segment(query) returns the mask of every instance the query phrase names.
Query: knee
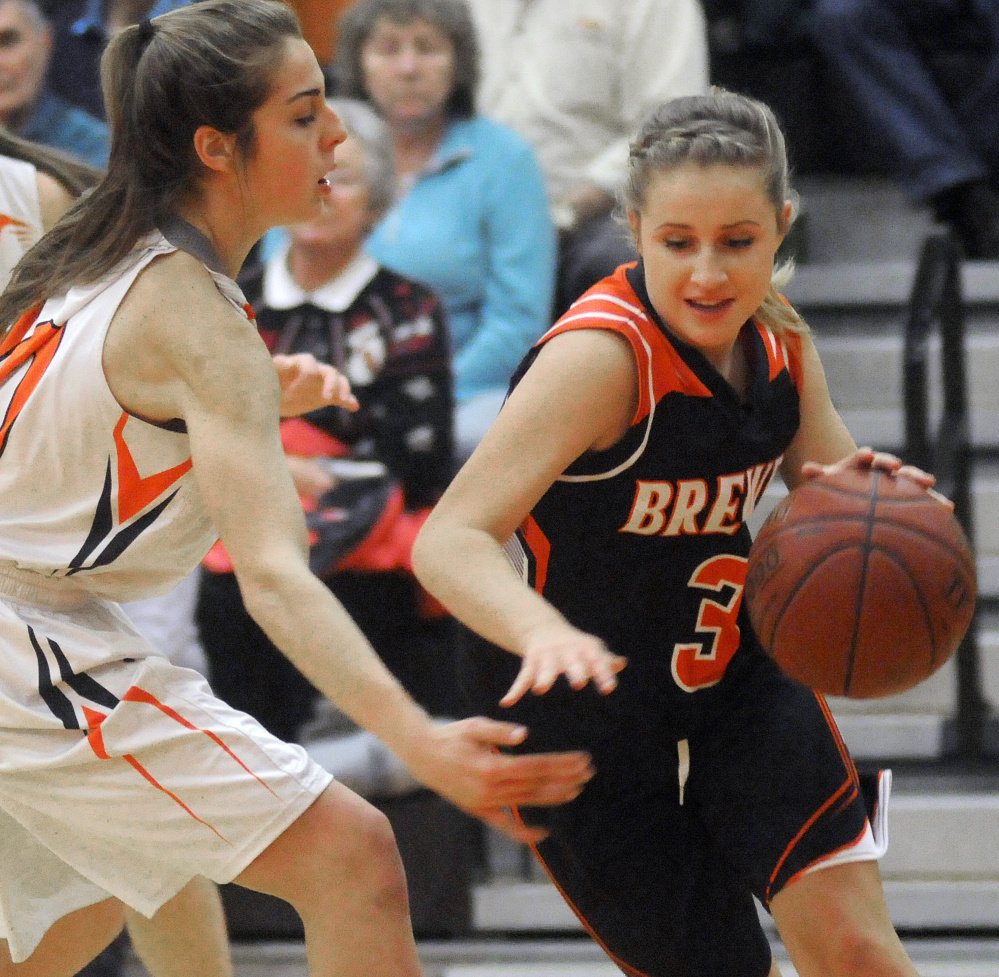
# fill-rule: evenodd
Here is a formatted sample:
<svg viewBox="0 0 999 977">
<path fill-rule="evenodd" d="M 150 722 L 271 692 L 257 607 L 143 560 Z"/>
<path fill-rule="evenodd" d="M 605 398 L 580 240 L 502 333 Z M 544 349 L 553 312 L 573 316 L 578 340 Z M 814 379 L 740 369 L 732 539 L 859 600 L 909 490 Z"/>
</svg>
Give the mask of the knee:
<svg viewBox="0 0 999 977">
<path fill-rule="evenodd" d="M 835 959 L 829 961 L 829 973 L 851 977 L 909 977 L 913 972 L 904 952 L 896 941 L 886 944 L 880 933 L 872 933 L 865 929 L 846 925 L 838 930 L 833 952 Z"/>
<path fill-rule="evenodd" d="M 310 889 L 313 896 L 322 891 L 332 892 L 344 885 L 352 887 L 358 897 L 373 902 L 384 910 L 396 909 L 399 913 L 408 913 L 408 895 L 404 871 L 392 827 L 386 816 L 375 807 L 352 794 L 347 804 L 326 805 L 320 804 L 313 811 L 313 842 L 308 848 L 314 855 L 310 862 Z"/>
<path fill-rule="evenodd" d="M 366 802 L 363 809 L 357 817 L 352 828 L 353 843 L 351 847 L 352 861 L 358 864 L 351 871 L 351 877 L 367 877 L 374 888 L 388 890 L 399 889 L 405 892 L 405 881 L 404 872 L 394 833 L 387 817 L 380 811 Z"/>
</svg>

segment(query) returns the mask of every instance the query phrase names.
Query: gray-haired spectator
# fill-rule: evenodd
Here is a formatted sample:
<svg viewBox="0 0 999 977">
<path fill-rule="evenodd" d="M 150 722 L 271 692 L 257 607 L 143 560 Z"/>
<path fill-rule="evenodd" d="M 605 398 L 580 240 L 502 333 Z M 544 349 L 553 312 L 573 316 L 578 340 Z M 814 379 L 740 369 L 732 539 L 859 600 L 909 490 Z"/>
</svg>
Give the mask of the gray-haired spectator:
<svg viewBox="0 0 999 977">
<path fill-rule="evenodd" d="M 341 93 L 370 101 L 388 125 L 395 154 L 396 200 L 374 229 L 367 247 L 380 262 L 435 289 L 447 308 L 454 350 L 456 444 L 459 458 L 468 457 L 498 411 L 517 362 L 548 327 L 555 268 L 555 241 L 541 171 L 531 146 L 511 128 L 476 114 L 474 105 L 478 74 L 479 40 L 465 0 L 359 0 L 341 18 L 335 72 Z"/>
<path fill-rule="evenodd" d="M 93 166 L 106 166 L 109 148 L 108 131 L 103 122 L 69 103 L 51 90 L 45 82 L 52 54 L 52 31 L 38 0 L 0 0 L 0 124 L 21 137 L 66 152 Z"/>
</svg>

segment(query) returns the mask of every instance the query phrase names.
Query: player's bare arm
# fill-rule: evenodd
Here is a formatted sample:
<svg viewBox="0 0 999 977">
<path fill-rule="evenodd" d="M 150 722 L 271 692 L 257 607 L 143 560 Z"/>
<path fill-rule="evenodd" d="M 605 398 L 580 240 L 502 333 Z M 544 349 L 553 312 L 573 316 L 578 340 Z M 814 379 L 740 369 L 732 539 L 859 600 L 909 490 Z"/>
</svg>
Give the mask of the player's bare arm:
<svg viewBox="0 0 999 977">
<path fill-rule="evenodd" d="M 811 336 L 804 333 L 801 337 L 803 382 L 800 397 L 800 427 L 785 454 L 780 472 L 788 488 L 792 489 L 806 480 L 807 476 L 801 471 L 808 462 L 823 465 L 836 464 L 856 451 L 855 442 L 833 405 L 822 365 Z"/>
<path fill-rule="evenodd" d="M 113 392 L 127 410 L 153 420 L 183 417 L 188 428 L 197 482 L 231 558 L 249 612 L 290 660 L 323 692 L 356 721 L 389 744 L 419 779 L 470 812 L 514 832 L 501 808 L 514 803 L 560 803 L 576 795 L 590 775 L 588 757 L 581 753 L 516 758 L 494 754 L 493 745 L 511 745 L 523 738 L 523 729 L 479 719 L 441 726 L 433 724 L 380 662 L 365 638 L 326 587 L 308 569 L 304 519 L 278 437 L 279 386 L 274 366 L 254 327 L 224 301 L 203 268 L 183 253 L 162 258 L 141 276 L 111 325 L 105 350 L 105 369 Z M 187 293 L 183 307 L 196 313 L 165 310 L 160 297 L 169 283 Z M 141 360 L 132 355 L 140 329 L 148 352 Z"/>
<path fill-rule="evenodd" d="M 832 403 L 822 365 L 811 337 L 807 334 L 802 337 L 803 371 L 803 387 L 801 395 L 801 425 L 785 456 L 781 471 L 789 489 L 821 473 L 848 468 L 876 468 L 908 477 L 929 489 L 935 482 L 933 476 L 913 466 L 905 465 L 896 456 L 867 447 L 858 448 Z"/>
<path fill-rule="evenodd" d="M 36 173 L 36 178 L 43 229 L 48 232 L 67 208 L 72 204 L 74 197 L 63 185 L 50 175 L 40 171 Z"/>
<path fill-rule="evenodd" d="M 429 519 L 414 548 L 414 566 L 420 581 L 464 623 L 493 643 L 525 658 L 519 677 L 502 701 L 509 705 L 529 689 L 541 694 L 563 673 L 576 688 L 592 681 L 605 693 L 616 687 L 615 675 L 626 663 L 595 638 L 572 627 L 557 610 L 522 582 L 510 565 L 501 547 L 548 488 L 575 459 L 592 448 L 607 448 L 621 438 L 637 410 L 637 367 L 627 342 L 611 332 L 590 330 L 558 336 L 546 344 L 474 454 L 448 488 Z"/>
</svg>

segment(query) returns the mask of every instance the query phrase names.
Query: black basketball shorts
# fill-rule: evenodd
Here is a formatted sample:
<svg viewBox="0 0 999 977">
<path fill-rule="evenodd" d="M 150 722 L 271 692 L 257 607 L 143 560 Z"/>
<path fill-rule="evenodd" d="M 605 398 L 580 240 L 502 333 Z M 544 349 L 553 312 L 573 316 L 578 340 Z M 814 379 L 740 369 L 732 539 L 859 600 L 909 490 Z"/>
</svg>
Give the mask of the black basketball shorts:
<svg viewBox="0 0 999 977">
<path fill-rule="evenodd" d="M 535 851 L 579 918 L 625 973 L 661 977 L 766 977 L 772 957 L 753 896 L 765 905 L 800 873 L 831 857 L 842 858 L 866 838 L 867 814 L 856 770 L 823 699 L 787 677 L 765 656 L 759 655 L 742 670 L 734 690 L 717 701 L 708 718 L 681 740 L 646 742 L 644 736 L 619 735 L 613 749 L 601 742 L 596 775 L 576 801 L 558 808 L 522 811 L 525 822 L 547 824 L 552 833 Z"/>
</svg>

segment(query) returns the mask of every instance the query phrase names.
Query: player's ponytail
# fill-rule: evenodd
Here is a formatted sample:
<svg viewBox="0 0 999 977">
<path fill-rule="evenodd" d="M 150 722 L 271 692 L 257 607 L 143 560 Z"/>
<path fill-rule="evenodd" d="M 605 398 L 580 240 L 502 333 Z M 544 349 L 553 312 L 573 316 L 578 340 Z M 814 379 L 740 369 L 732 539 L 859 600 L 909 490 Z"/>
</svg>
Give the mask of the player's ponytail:
<svg viewBox="0 0 999 977">
<path fill-rule="evenodd" d="M 780 232 L 786 235 L 797 211 L 798 196 L 790 185 L 785 139 L 776 118 L 768 107 L 757 100 L 714 87 L 708 94 L 682 97 L 663 103 L 647 117 L 630 148 L 628 176 L 622 194 L 624 207 L 635 212 L 642 209 L 650 182 L 655 175 L 692 162 L 704 166 L 718 164 L 749 167 L 760 170 L 768 197 L 775 207 Z M 776 266 L 768 293 L 755 315 L 760 322 L 778 333 L 807 332 L 807 324 L 779 293 L 793 273 L 793 263 Z M 785 225 L 784 212 L 786 203 L 792 204 L 792 217 Z"/>
<path fill-rule="evenodd" d="M 120 31 L 110 42 L 102 59 L 102 81 L 111 136 L 109 164 L 102 180 L 70 208 L 58 223 L 22 258 L 0 300 L 0 329 L 4 334 L 28 307 L 49 297 L 64 294 L 71 287 L 100 280 L 125 258 L 138 241 L 183 202 L 197 199 L 204 170 L 192 144 L 195 131 L 205 125 L 236 137 L 236 143 L 245 160 L 251 158 L 256 143 L 252 116 L 269 95 L 273 70 L 281 62 L 276 50 L 289 38 L 301 37 L 295 12 L 278 0 L 205 0 Z"/>
</svg>

